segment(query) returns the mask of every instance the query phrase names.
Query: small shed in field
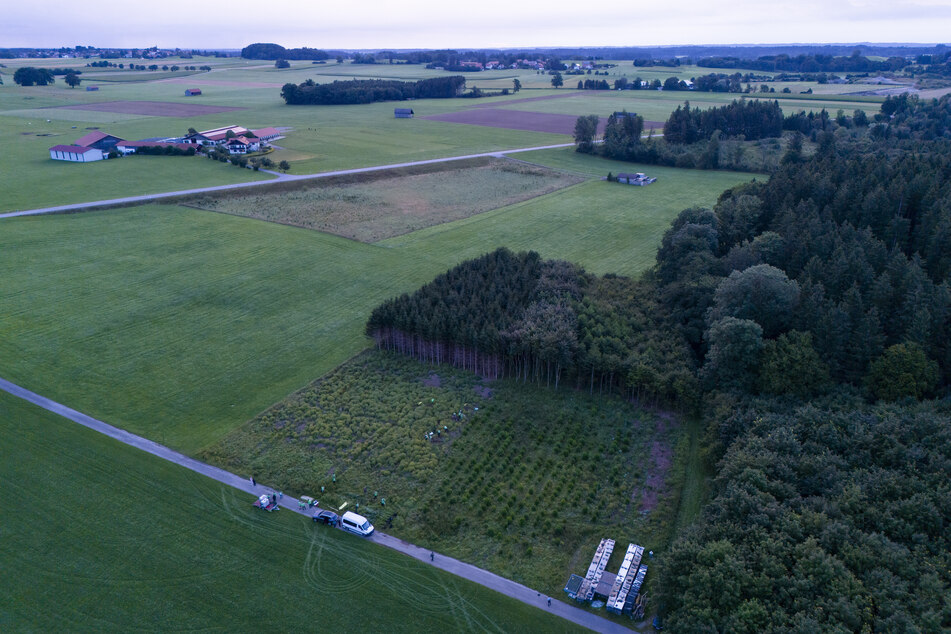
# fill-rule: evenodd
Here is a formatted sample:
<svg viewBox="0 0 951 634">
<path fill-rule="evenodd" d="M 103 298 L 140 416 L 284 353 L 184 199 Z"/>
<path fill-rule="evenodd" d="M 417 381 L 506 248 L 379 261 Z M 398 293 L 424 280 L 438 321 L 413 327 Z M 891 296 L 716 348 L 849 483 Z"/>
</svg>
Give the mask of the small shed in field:
<svg viewBox="0 0 951 634">
<path fill-rule="evenodd" d="M 186 89 L 184 94 L 186 95 L 184 96 L 194 96 L 201 95 L 202 93 L 201 89 L 197 88 L 193 88 L 189 89 Z"/>
<path fill-rule="evenodd" d="M 407 108 L 396 108 L 394 111 L 395 118 L 412 118 L 414 115 L 414 110 Z"/>
</svg>

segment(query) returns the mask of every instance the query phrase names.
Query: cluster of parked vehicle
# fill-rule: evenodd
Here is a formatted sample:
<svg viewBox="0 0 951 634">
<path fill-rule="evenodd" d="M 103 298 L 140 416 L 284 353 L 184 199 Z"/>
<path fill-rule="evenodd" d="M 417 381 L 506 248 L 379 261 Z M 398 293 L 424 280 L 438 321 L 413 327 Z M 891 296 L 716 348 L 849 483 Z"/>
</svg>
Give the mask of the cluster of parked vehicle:
<svg viewBox="0 0 951 634">
<path fill-rule="evenodd" d="M 362 536 L 368 536 L 373 533 L 374 529 L 373 525 L 364 517 L 356 513 L 348 511 L 346 511 L 341 518 L 338 514 L 328 510 L 322 510 L 314 514 L 313 519 L 314 523 L 320 523 L 335 527 L 339 527 L 349 532 Z"/>
</svg>

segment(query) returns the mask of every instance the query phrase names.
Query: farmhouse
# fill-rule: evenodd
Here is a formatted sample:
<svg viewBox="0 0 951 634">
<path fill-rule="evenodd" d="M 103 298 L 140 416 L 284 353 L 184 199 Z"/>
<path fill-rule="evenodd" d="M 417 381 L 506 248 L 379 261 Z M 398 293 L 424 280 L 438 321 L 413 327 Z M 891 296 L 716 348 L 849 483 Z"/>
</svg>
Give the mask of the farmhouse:
<svg viewBox="0 0 951 634">
<path fill-rule="evenodd" d="M 74 162 L 90 162 L 103 160 L 104 154 L 102 150 L 96 148 L 73 145 L 57 145 L 50 148 L 50 158 L 56 160 L 62 160 Z"/>
<path fill-rule="evenodd" d="M 197 88 L 192 88 L 190 89 L 186 89 L 184 93 L 186 97 L 187 96 L 197 96 L 202 94 L 202 93 L 201 89 Z"/>
<path fill-rule="evenodd" d="M 256 139 L 249 139 L 244 136 L 238 136 L 226 140 L 222 145 L 232 154 L 244 154 L 250 151 L 251 152 L 256 151 L 260 149 L 260 142 Z"/>
<path fill-rule="evenodd" d="M 250 130 L 244 127 L 236 125 L 231 125 L 215 129 L 191 133 L 182 138 L 182 142 L 186 144 L 206 146 L 223 146 L 232 154 L 241 154 L 258 151 L 263 147 L 267 146 L 269 141 L 276 139 L 282 136 L 281 132 L 275 128 L 269 127 L 256 130 Z"/>
<path fill-rule="evenodd" d="M 108 153 L 108 151 L 115 147 L 117 143 L 124 139 L 98 131 L 93 131 L 76 140 L 74 145 L 98 149 Z"/>
<path fill-rule="evenodd" d="M 407 108 L 396 108 L 394 111 L 395 118 L 412 118 L 414 115 L 414 110 Z"/>
</svg>

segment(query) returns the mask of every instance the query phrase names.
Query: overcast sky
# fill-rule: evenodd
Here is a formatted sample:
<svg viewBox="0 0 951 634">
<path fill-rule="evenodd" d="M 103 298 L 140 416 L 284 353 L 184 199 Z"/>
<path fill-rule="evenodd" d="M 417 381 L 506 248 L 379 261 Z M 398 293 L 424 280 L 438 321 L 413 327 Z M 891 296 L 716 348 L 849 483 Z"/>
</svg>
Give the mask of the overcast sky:
<svg viewBox="0 0 951 634">
<path fill-rule="evenodd" d="M 306 46 L 329 49 L 388 48 L 468 48 L 574 46 L 650 46 L 667 44 L 916 42 L 934 43 L 951 41 L 951 0 L 682 0 L 671 2 L 632 0 L 593 4 L 564 0 L 485 0 L 470 2 L 406 0 L 285 0 L 278 2 L 255 0 L 159 0 L 149 4 L 125 0 L 32 0 L 7 3 L 0 17 L 0 47 L 43 47 L 84 45 L 110 47 L 240 48 L 254 42 L 273 42 L 289 47 Z"/>
</svg>

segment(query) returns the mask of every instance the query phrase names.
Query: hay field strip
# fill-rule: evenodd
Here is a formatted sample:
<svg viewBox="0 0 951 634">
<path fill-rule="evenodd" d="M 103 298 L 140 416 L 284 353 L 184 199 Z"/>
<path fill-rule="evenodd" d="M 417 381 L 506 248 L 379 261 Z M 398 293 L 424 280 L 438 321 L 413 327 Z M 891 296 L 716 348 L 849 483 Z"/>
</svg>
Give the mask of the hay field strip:
<svg viewBox="0 0 951 634">
<path fill-rule="evenodd" d="M 188 206 L 323 231 L 368 244 L 428 227 L 464 218 L 533 198 L 580 182 L 581 178 L 516 162 L 494 159 L 477 159 L 460 163 L 434 164 L 371 175 L 364 174 L 300 184 L 294 188 L 284 187 L 270 191 L 219 193 L 198 196 L 188 201 Z"/>
</svg>

